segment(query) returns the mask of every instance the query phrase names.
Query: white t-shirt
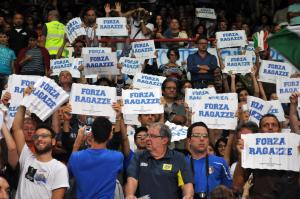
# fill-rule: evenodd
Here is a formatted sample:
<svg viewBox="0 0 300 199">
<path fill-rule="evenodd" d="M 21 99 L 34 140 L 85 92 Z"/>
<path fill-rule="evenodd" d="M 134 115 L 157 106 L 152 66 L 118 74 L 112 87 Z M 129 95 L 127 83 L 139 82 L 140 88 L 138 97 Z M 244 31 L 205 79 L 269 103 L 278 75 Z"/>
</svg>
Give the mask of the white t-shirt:
<svg viewBox="0 0 300 199">
<path fill-rule="evenodd" d="M 64 187 L 67 188 L 69 187 L 68 176 L 68 172 L 66 166 L 62 163 L 54 159 L 48 162 L 42 162 L 38 161 L 34 155 L 30 150 L 26 144 L 25 144 L 22 151 L 19 159 L 20 167 L 20 177 L 19 181 L 16 195 L 16 199 L 51 199 L 53 190 Z"/>
<path fill-rule="evenodd" d="M 140 29 L 140 27 L 137 27 L 134 21 L 135 20 L 132 20 L 131 27 L 131 33 L 130 37 L 132 40 L 135 35 L 135 38 L 133 39 L 150 39 L 151 35 L 152 34 L 149 34 L 145 36 L 142 32 L 143 31 L 139 31 Z M 154 25 L 150 23 L 147 23 L 146 26 L 148 28 L 152 31 L 154 30 Z M 138 30 L 139 32 L 137 35 Z"/>
</svg>

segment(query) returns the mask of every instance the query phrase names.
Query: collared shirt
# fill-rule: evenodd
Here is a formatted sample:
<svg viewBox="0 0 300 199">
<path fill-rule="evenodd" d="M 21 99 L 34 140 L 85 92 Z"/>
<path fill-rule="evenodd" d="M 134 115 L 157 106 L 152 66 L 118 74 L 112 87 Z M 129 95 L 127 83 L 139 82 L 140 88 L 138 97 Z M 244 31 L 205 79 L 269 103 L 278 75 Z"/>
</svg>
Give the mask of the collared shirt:
<svg viewBox="0 0 300 199">
<path fill-rule="evenodd" d="M 232 180 L 227 163 L 226 162 L 223 158 L 213 155 L 208 155 L 208 163 L 209 167 L 208 172 L 208 177 L 206 174 L 206 157 L 201 158 L 197 160 L 192 158 L 189 154 L 187 157 L 186 155 L 186 160 L 190 165 L 193 164 L 194 171 L 195 191 L 196 193 L 203 192 L 211 192 L 216 186 L 221 185 L 221 184 L 226 186 L 231 189 L 232 184 Z"/>
<path fill-rule="evenodd" d="M 191 74 L 191 80 L 194 81 L 201 80 L 205 80 L 213 82 L 214 78 L 214 76 L 213 71 L 217 68 L 218 68 L 217 60 L 215 56 L 207 52 L 207 55 L 203 58 L 199 55 L 198 50 L 197 52 L 188 56 L 187 61 L 187 66 L 188 70 Z M 208 72 L 208 73 L 203 74 L 199 73 L 199 69 L 198 65 L 207 65 L 210 69 Z"/>
<path fill-rule="evenodd" d="M 168 149 L 164 157 L 158 160 L 153 158 L 148 150 L 142 152 L 136 153 L 129 166 L 127 171 L 128 177 L 132 177 L 138 180 L 138 186 L 137 195 L 140 196 L 149 195 L 151 199 L 156 199 L 169 198 L 176 199 L 180 197 L 178 193 L 179 186 L 189 183 L 193 183 L 193 178 L 191 170 L 188 164 L 184 159 L 184 155 L 180 153 L 173 150 Z"/>
</svg>

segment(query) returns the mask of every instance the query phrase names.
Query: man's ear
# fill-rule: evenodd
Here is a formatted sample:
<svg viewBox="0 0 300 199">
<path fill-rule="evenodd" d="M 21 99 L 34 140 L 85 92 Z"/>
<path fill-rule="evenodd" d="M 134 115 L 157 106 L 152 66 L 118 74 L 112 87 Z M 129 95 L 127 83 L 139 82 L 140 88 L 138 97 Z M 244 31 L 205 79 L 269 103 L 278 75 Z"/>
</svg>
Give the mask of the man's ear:
<svg viewBox="0 0 300 199">
<path fill-rule="evenodd" d="M 113 136 L 113 131 L 110 132 L 109 140 L 111 140 Z"/>
<path fill-rule="evenodd" d="M 53 148 L 56 144 L 56 139 L 54 138 L 51 139 L 52 144 Z"/>
</svg>

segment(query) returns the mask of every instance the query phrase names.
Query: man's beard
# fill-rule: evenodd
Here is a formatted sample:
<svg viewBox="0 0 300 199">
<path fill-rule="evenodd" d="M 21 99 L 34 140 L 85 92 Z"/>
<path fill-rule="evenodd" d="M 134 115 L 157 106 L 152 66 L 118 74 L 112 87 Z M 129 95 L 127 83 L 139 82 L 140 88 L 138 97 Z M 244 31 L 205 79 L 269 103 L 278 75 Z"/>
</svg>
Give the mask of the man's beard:
<svg viewBox="0 0 300 199">
<path fill-rule="evenodd" d="M 41 155 L 46 153 L 52 150 L 52 146 L 53 145 L 49 144 L 47 145 L 42 149 L 38 149 L 35 144 L 34 146 L 36 153 L 36 154 Z"/>
<path fill-rule="evenodd" d="M 87 24 L 90 26 L 95 24 L 96 20 L 94 19 L 87 19 Z"/>
</svg>

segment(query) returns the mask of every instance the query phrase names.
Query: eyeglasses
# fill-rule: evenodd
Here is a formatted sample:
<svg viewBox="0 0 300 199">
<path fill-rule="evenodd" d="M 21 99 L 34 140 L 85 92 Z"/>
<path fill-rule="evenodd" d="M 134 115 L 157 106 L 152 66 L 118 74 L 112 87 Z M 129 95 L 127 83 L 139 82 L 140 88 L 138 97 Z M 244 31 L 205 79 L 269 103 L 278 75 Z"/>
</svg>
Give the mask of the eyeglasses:
<svg viewBox="0 0 300 199">
<path fill-rule="evenodd" d="M 219 148 L 225 148 L 227 146 L 225 145 L 220 144 L 218 147 Z"/>
<path fill-rule="evenodd" d="M 153 138 L 160 138 L 165 136 L 157 135 L 149 134 L 145 137 L 152 139 Z"/>
<path fill-rule="evenodd" d="M 171 52 L 170 56 L 176 56 L 176 54 L 172 54 Z"/>
<path fill-rule="evenodd" d="M 51 135 L 49 134 L 43 134 L 37 135 L 39 134 L 34 134 L 32 137 L 33 140 L 36 140 L 40 138 L 38 137 L 45 138 L 51 137 Z"/>
<path fill-rule="evenodd" d="M 191 137 L 200 138 L 208 138 L 208 134 L 202 133 L 204 134 L 192 134 Z"/>
<path fill-rule="evenodd" d="M 201 45 L 207 45 L 209 43 L 203 42 L 201 42 L 197 44 Z"/>
<path fill-rule="evenodd" d="M 165 89 L 172 90 L 176 90 L 178 88 L 174 87 L 165 87 Z"/>
<path fill-rule="evenodd" d="M 140 139 L 144 139 L 148 137 L 148 135 L 139 135 L 135 138 Z"/>
</svg>

